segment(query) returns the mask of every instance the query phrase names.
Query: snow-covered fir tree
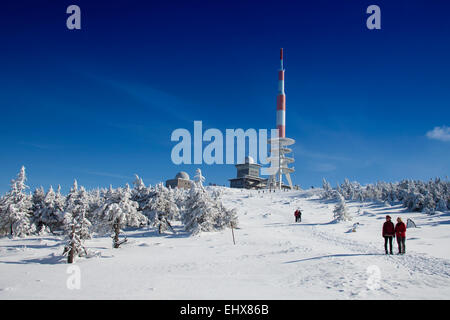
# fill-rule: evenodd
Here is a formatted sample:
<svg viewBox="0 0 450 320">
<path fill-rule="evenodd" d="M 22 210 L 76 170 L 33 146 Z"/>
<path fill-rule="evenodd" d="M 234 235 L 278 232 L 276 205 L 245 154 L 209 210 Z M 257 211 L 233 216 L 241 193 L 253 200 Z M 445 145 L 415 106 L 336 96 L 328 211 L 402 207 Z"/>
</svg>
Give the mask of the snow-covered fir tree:
<svg viewBox="0 0 450 320">
<path fill-rule="evenodd" d="M 132 227 L 136 228 L 146 226 L 148 223 L 148 218 L 138 211 L 139 207 L 138 202 L 132 200 L 132 190 L 128 184 L 126 184 L 126 188 L 120 189 L 119 194 L 120 194 L 119 199 L 119 205 L 125 214 L 125 225 L 128 227 Z"/>
<path fill-rule="evenodd" d="M 436 210 L 439 211 L 446 211 L 447 209 L 447 204 L 444 198 L 440 198 L 439 197 L 438 202 L 436 205 Z"/>
<path fill-rule="evenodd" d="M 68 258 L 67 263 L 73 263 L 76 257 L 81 257 L 89 255 L 87 251 L 83 244 L 83 241 L 80 236 L 83 232 L 83 224 L 81 224 L 79 220 L 76 219 L 76 217 L 70 214 L 66 214 L 64 218 L 64 225 L 66 229 L 67 236 L 67 240 L 66 244 L 64 248 L 63 255 L 67 254 Z"/>
<path fill-rule="evenodd" d="M 162 233 L 170 229 L 173 232 L 175 232 L 172 226 L 170 221 L 180 219 L 180 212 L 179 208 L 176 203 L 175 198 L 175 194 L 173 190 L 165 187 L 160 183 L 155 189 L 152 197 L 149 202 L 147 209 L 148 209 L 147 213 L 150 223 L 157 228 L 159 233 Z"/>
<path fill-rule="evenodd" d="M 204 231 L 215 231 L 220 230 L 226 227 L 230 227 L 231 222 L 235 227 L 237 224 L 237 218 L 235 210 L 229 210 L 224 207 L 220 199 L 214 199 L 209 195 L 207 191 L 201 188 L 197 188 L 193 186 L 190 190 L 189 194 L 186 200 L 186 206 L 182 219 L 186 230 L 192 232 L 192 234 L 197 234 Z"/>
<path fill-rule="evenodd" d="M 60 187 L 56 193 L 51 185 L 46 194 L 45 194 L 42 199 L 43 189 L 37 189 L 33 195 L 33 202 L 34 220 L 36 225 L 39 232 L 52 232 L 57 230 L 61 228 L 63 223 L 64 217 L 63 213 L 64 207 L 64 202 L 63 198 L 60 193 Z"/>
<path fill-rule="evenodd" d="M 205 182 L 205 177 L 203 176 L 200 168 L 196 169 L 196 176 L 195 174 L 194 179 L 195 183 L 199 188 L 204 189 L 203 184 L 204 180 Z"/>
<path fill-rule="evenodd" d="M 87 215 L 89 208 L 89 200 L 88 195 L 83 186 L 78 189 L 78 185 L 75 179 L 73 186 L 68 195 L 66 200 L 66 204 L 64 216 L 65 222 L 65 229 L 66 233 L 70 232 L 70 227 L 68 230 L 67 222 L 72 223 L 71 221 L 76 224 L 78 235 L 81 240 L 90 239 L 91 237 L 91 229 L 92 223 L 88 220 Z"/>
<path fill-rule="evenodd" d="M 323 191 L 322 198 L 326 199 L 331 198 L 334 192 L 332 188 L 330 183 L 329 183 L 324 177 L 322 181 L 322 185 Z"/>
<path fill-rule="evenodd" d="M 137 175 L 135 175 L 135 179 L 133 183 L 133 188 L 131 191 L 131 200 L 137 202 L 139 207 L 139 211 L 144 211 L 144 208 L 148 205 L 149 199 L 152 195 L 152 191 L 151 188 L 147 188 L 144 183 L 142 178 L 141 178 Z"/>
<path fill-rule="evenodd" d="M 119 235 L 124 227 L 128 226 L 133 227 L 141 227 L 147 224 L 147 218 L 142 213 L 138 212 L 138 202 L 131 200 L 131 189 L 127 183 L 126 188 L 122 189 L 123 188 L 112 189 L 112 187 L 105 193 L 104 198 L 103 205 L 98 208 L 94 213 L 95 219 L 95 228 L 98 232 L 103 234 L 108 233 L 113 233 L 113 247 L 118 248 L 122 242 L 119 239 Z"/>
<path fill-rule="evenodd" d="M 202 174 L 202 170 L 199 168 L 197 168 L 197 170 L 195 172 L 194 180 L 197 187 L 203 189 L 203 181 L 204 183 L 206 179 Z"/>
<path fill-rule="evenodd" d="M 26 178 L 25 167 L 22 166 L 17 178 L 11 181 L 11 189 L 6 195 L 1 198 L 0 203 L 0 234 L 4 235 L 8 234 L 14 237 L 19 236 L 20 237 L 34 233 L 36 230 L 35 226 L 32 222 L 33 208 L 32 197 L 24 191 L 29 188 L 26 185 Z"/>
<path fill-rule="evenodd" d="M 342 194 L 341 194 L 337 192 L 336 197 L 338 201 L 333 211 L 334 215 L 334 219 L 339 222 L 340 221 L 350 221 L 351 217 L 348 211 L 345 200 Z"/>
<path fill-rule="evenodd" d="M 64 216 L 64 228 L 67 238 L 67 242 L 63 254 L 68 254 L 68 263 L 72 263 L 76 257 L 86 256 L 88 253 L 83 244 L 83 240 L 91 238 L 91 223 L 86 217 L 89 207 L 89 200 L 88 195 L 83 186 L 79 188 L 76 179 L 67 197 L 66 206 Z"/>
<path fill-rule="evenodd" d="M 343 185 L 338 185 L 335 190 L 343 195 L 346 200 L 356 200 L 361 202 L 370 201 L 378 201 L 390 205 L 400 202 L 411 211 L 418 211 L 432 214 L 438 211 L 444 212 L 450 209 L 450 182 L 437 178 L 426 182 L 420 181 L 406 180 L 396 183 L 377 182 L 376 184 L 370 184 L 362 186 L 355 182 L 349 183 L 347 178 Z M 323 197 L 329 199 L 334 197 L 325 183 L 322 192 Z"/>
<path fill-rule="evenodd" d="M 38 232 L 41 233 L 43 232 L 46 226 L 43 223 L 41 217 L 42 212 L 45 210 L 45 202 L 44 204 L 45 193 L 44 189 L 42 186 L 34 190 L 32 197 L 32 210 L 33 216 L 32 220 L 36 227 Z"/>
</svg>

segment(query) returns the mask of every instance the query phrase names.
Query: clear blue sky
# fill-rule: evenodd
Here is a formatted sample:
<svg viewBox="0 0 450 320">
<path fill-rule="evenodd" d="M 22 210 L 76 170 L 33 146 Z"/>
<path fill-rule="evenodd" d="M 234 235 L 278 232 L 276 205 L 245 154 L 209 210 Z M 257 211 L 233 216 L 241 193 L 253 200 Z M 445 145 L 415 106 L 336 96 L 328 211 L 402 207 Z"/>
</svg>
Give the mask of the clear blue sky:
<svg viewBox="0 0 450 320">
<path fill-rule="evenodd" d="M 347 178 L 365 183 L 381 180 L 396 181 L 404 178 L 425 179 L 449 174 L 450 142 L 428 138 L 425 134 L 434 128 L 450 126 L 450 26 L 448 1 L 339 1 L 333 0 L 297 1 L 143 1 L 17 0 L 3 2 L 0 9 L 0 193 L 4 193 L 22 165 L 26 166 L 31 188 L 61 184 L 65 193 L 75 177 L 86 188 L 117 186 L 132 182 L 134 173 L 138 173 L 148 185 L 171 178 L 181 169 L 193 175 L 198 165 L 178 166 L 171 163 L 170 154 L 175 143 L 170 141 L 171 132 L 178 128 L 193 129 L 193 120 L 202 120 L 204 128 L 273 128 L 275 124 L 279 48 L 285 48 L 287 111 L 286 135 L 297 140 L 294 150 L 296 172 L 292 180 L 303 187 L 320 186 L 323 176 L 333 184 Z M 208 183 L 226 184 L 236 173 L 233 165 L 202 165 Z M 66 29 L 66 7 L 72 4 L 80 5 L 82 13 L 82 29 L 75 31 Z M 381 6 L 382 29 L 371 31 L 366 28 L 366 9 L 371 3 Z"/>
</svg>

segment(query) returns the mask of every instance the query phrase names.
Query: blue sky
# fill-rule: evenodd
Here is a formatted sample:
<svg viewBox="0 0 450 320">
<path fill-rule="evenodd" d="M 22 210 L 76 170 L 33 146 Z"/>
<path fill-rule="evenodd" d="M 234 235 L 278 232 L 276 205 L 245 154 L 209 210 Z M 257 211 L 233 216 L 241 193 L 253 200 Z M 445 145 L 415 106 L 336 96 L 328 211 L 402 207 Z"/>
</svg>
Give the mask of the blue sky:
<svg viewBox="0 0 450 320">
<path fill-rule="evenodd" d="M 170 141 L 171 132 L 179 127 L 193 130 L 193 120 L 202 120 L 204 129 L 244 128 L 269 129 L 275 126 L 279 48 L 285 48 L 287 110 L 286 135 L 297 140 L 293 148 L 296 172 L 292 179 L 302 187 L 321 186 L 322 176 L 334 184 L 347 178 L 364 183 L 399 180 L 404 178 L 427 179 L 438 176 L 445 177 L 450 171 L 449 121 L 450 117 L 450 21 L 448 17 L 450 6 L 447 1 L 179 1 L 42 1 L 18 1 L 3 2 L 0 12 L 0 111 L 0 193 L 5 193 L 22 164 L 27 167 L 30 187 L 60 185 L 66 193 L 74 178 L 88 188 L 125 185 L 137 172 L 148 185 L 171 178 L 181 169 L 193 175 L 198 165 L 173 165 L 170 156 L 175 143 Z M 226 184 L 237 173 L 232 165 L 201 165 L 207 183 Z M 82 16 L 82 30 L 67 30 L 65 9 L 72 4 L 80 5 Z M 365 9 L 373 3 L 381 7 L 381 30 L 367 30 Z M 428 133 L 438 126 L 441 136 Z"/>
</svg>

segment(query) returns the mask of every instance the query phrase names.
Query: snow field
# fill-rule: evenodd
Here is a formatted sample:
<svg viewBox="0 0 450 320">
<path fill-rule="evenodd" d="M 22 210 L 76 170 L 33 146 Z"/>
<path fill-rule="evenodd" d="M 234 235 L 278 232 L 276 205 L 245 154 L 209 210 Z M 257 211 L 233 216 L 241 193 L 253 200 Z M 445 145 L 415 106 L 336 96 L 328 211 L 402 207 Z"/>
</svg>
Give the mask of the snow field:
<svg viewBox="0 0 450 320">
<path fill-rule="evenodd" d="M 33 236 L 21 239 L 0 238 L 0 299 L 7 299 L 402 299 L 447 299 L 450 295 L 450 216 L 448 212 L 430 216 L 423 213 L 408 213 L 400 205 L 389 207 L 376 203 L 346 202 L 352 221 L 333 223 L 334 200 L 320 200 L 319 190 L 267 193 L 245 190 L 221 188 L 224 192 L 223 201 L 226 208 L 236 208 L 239 220 L 238 229 L 234 229 L 237 245 L 233 245 L 231 229 L 218 232 L 205 232 L 193 237 L 183 231 L 181 224 L 175 224 L 176 234 L 158 235 L 154 228 L 125 230 L 129 241 L 118 249 L 112 249 L 110 237 L 95 237 L 85 242 L 86 247 L 100 253 L 98 257 L 77 259 L 75 264 L 80 269 L 81 288 L 73 290 L 67 288 L 68 277 L 66 259 L 60 257 L 65 243 L 56 236 Z M 385 256 L 381 228 L 386 214 L 414 220 L 419 228 L 407 230 L 406 256 Z M 299 207 L 302 211 L 302 223 L 294 223 L 294 212 Z M 359 223 L 355 233 L 350 231 L 355 222 Z"/>
</svg>

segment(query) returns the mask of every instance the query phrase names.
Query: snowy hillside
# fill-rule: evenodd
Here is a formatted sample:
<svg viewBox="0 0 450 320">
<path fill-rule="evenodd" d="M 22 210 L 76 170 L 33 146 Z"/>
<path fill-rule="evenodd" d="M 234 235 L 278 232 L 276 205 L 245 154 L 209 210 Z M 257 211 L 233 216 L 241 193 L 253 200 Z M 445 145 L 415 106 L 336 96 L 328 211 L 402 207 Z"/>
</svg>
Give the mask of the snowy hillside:
<svg viewBox="0 0 450 320">
<path fill-rule="evenodd" d="M 267 193 L 245 190 L 214 187 L 223 191 L 224 207 L 237 210 L 238 226 L 234 231 L 236 242 L 234 246 L 231 230 L 227 228 L 217 232 L 204 232 L 193 236 L 185 231 L 180 222 L 173 223 L 176 234 L 168 232 L 160 236 L 154 228 L 125 229 L 128 242 L 113 250 L 110 236 L 98 237 L 85 241 L 85 246 L 96 253 L 90 258 L 79 258 L 74 265 L 79 267 L 81 289 L 68 289 L 67 282 L 71 275 L 66 259 L 61 256 L 65 243 L 59 236 L 32 236 L 14 239 L 6 237 L 0 238 L 0 299 L 264 299 L 447 299 L 450 295 L 450 212 L 444 212 L 431 215 L 418 212 L 410 213 L 401 204 L 390 206 L 381 203 L 346 201 L 351 221 L 333 222 L 336 200 L 322 200 L 318 190 Z M 407 230 L 406 255 L 385 255 L 381 230 L 386 214 L 392 215 L 394 221 L 399 215 L 405 221 L 410 217 L 418 226 Z M 300 207 L 303 214 L 301 223 L 294 223 L 293 212 Z"/>
</svg>

